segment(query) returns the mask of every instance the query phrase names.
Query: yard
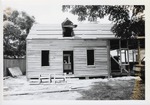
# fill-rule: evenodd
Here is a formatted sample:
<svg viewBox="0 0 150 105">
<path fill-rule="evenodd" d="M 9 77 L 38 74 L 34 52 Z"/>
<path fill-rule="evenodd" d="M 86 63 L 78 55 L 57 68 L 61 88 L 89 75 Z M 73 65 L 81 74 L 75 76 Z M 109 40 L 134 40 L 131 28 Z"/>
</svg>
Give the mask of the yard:
<svg viewBox="0 0 150 105">
<path fill-rule="evenodd" d="M 13 78 L 11 77 L 5 78 L 4 83 L 4 100 L 52 100 L 144 100 L 145 98 L 145 85 L 140 82 L 141 81 L 139 77 L 130 77 L 132 76 L 125 77 L 121 77 L 106 79 L 108 78 L 102 79 L 101 78 L 95 79 L 81 79 L 83 80 L 75 79 L 69 79 L 68 78 L 67 83 L 63 82 L 54 84 L 49 84 L 33 85 L 29 85 L 28 81 L 27 81 L 25 76 L 19 76 L 21 77 Z"/>
</svg>

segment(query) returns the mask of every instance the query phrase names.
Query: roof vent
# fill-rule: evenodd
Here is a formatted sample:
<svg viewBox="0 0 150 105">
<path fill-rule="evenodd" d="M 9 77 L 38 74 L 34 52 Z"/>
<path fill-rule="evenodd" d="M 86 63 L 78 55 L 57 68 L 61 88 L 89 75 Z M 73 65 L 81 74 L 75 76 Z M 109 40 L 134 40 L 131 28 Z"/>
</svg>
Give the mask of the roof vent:
<svg viewBox="0 0 150 105">
<path fill-rule="evenodd" d="M 70 37 L 74 36 L 73 28 L 76 28 L 77 26 L 78 25 L 74 25 L 73 22 L 71 22 L 67 17 L 64 22 L 62 24 L 63 33 L 63 37 Z"/>
</svg>

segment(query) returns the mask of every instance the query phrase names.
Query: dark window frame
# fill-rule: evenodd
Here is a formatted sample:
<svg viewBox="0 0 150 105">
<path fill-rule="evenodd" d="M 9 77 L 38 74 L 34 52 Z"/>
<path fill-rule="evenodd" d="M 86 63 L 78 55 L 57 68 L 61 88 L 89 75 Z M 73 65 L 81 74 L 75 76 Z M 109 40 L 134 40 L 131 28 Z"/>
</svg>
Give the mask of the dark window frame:
<svg viewBox="0 0 150 105">
<path fill-rule="evenodd" d="M 50 66 L 49 61 L 50 51 L 48 50 L 42 50 L 41 53 L 41 66 Z"/>
<path fill-rule="evenodd" d="M 87 64 L 88 66 L 95 65 L 95 53 L 94 49 L 87 49 Z"/>
</svg>

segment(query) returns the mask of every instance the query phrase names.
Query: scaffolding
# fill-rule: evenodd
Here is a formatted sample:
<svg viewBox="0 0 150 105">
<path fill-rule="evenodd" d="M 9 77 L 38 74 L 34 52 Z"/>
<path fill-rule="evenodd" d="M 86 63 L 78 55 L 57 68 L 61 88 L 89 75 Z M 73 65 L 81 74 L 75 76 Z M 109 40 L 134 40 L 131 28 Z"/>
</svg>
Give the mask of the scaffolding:
<svg viewBox="0 0 150 105">
<path fill-rule="evenodd" d="M 119 66 L 120 70 L 120 73 L 123 73 L 124 72 L 129 74 L 130 73 L 129 64 L 129 54 L 128 41 L 127 42 L 125 46 L 123 42 L 122 44 L 122 40 L 119 40 L 119 49 L 117 49 L 117 56 L 119 57 L 118 62 L 111 54 L 111 56 L 114 60 Z"/>
<path fill-rule="evenodd" d="M 144 66 L 141 64 L 142 60 L 141 58 L 144 58 L 141 55 L 141 53 L 142 49 L 140 48 L 144 48 L 145 50 L 145 38 L 143 37 L 144 38 L 131 39 L 124 39 L 126 40 L 121 39 L 111 40 L 112 41 L 111 46 L 111 50 L 116 52 L 114 57 L 110 53 L 110 55 L 114 62 L 116 62 L 117 65 L 118 63 L 119 70 L 114 69 L 111 71 L 115 73 L 113 74 L 119 73 L 120 75 L 123 74 L 131 75 L 132 73 L 130 72 L 134 72 L 134 68 L 136 67 L 140 68 Z M 117 60 L 116 58 L 117 55 Z"/>
</svg>

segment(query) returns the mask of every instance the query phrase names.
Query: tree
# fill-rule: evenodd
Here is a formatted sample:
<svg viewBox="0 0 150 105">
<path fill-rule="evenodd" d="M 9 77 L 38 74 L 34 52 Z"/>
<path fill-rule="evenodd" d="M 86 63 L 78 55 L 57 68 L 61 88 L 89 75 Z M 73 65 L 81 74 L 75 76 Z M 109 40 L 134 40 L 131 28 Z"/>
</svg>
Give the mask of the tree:
<svg viewBox="0 0 150 105">
<path fill-rule="evenodd" d="M 83 21 L 87 19 L 89 20 L 87 21 L 97 21 L 97 18 L 104 18 L 104 16 L 109 16 L 109 20 L 115 23 L 111 30 L 118 37 L 125 38 L 129 38 L 143 35 L 144 37 L 145 33 L 145 21 L 143 11 L 144 13 L 145 7 L 144 5 L 116 5 L 112 6 L 108 5 L 63 5 L 62 7 L 62 11 L 67 12 L 69 11 L 70 12 L 75 15 L 78 15 L 78 19 L 79 21 Z"/>
<path fill-rule="evenodd" d="M 11 8 L 7 8 L 4 10 L 3 19 L 3 30 L 4 38 L 3 36 L 4 52 L 4 57 L 7 58 L 19 58 L 24 57 L 26 53 L 25 54 L 26 50 L 26 38 L 32 26 L 35 21 L 35 19 L 27 14 L 26 12 L 20 12 L 16 10 L 12 10 Z"/>
</svg>

